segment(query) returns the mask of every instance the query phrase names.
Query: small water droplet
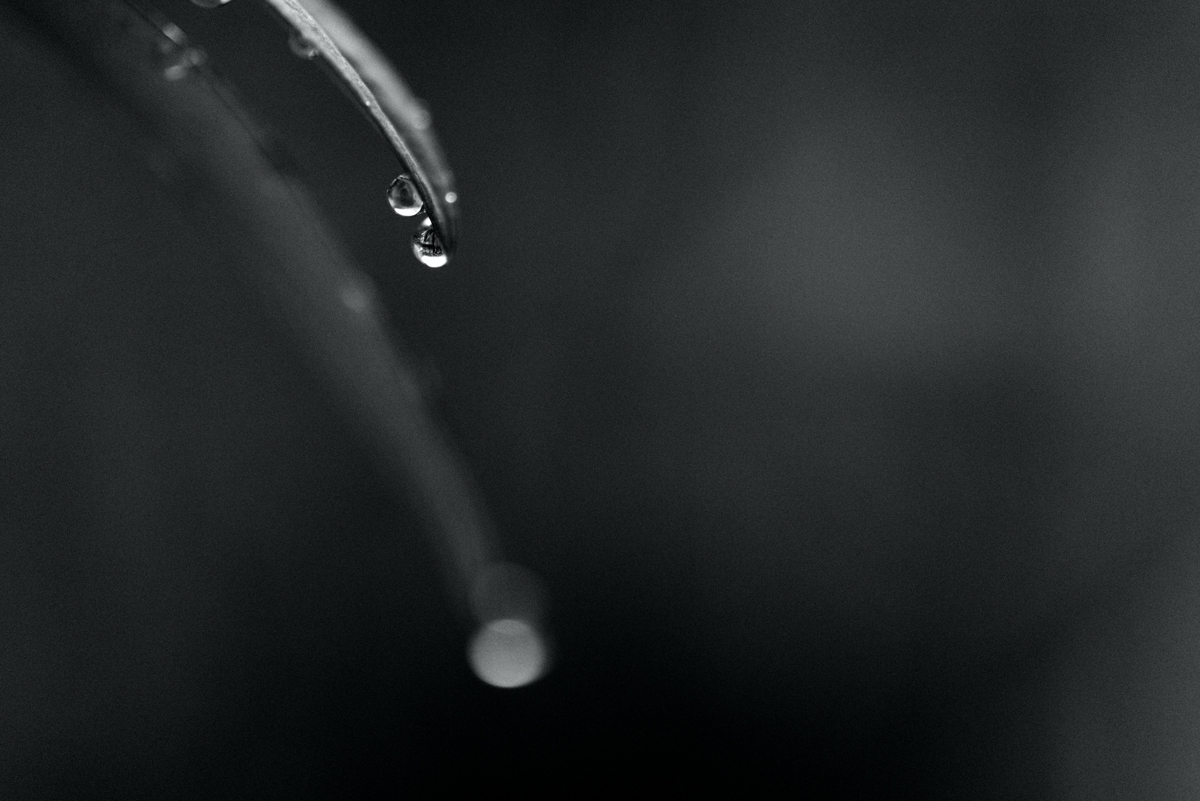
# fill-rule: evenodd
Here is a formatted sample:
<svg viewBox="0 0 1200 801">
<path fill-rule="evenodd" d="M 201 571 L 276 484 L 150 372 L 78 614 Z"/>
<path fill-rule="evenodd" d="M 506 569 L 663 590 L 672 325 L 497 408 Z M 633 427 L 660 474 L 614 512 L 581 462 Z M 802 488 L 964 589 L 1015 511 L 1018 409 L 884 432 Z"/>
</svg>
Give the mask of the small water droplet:
<svg viewBox="0 0 1200 801">
<path fill-rule="evenodd" d="M 457 202 L 458 198 L 457 192 L 450 191 L 445 194 L 444 198 L 446 203 L 452 204 Z"/>
<path fill-rule="evenodd" d="M 316 57 L 319 52 L 319 48 L 317 44 L 298 31 L 293 30 L 289 35 L 288 40 L 289 48 L 293 54 L 303 59 L 310 60 Z"/>
<path fill-rule="evenodd" d="M 167 52 L 172 44 L 177 47 L 182 48 L 188 46 L 188 39 L 181 29 L 176 25 L 169 21 L 162 21 L 159 25 L 160 31 L 169 41 L 169 43 L 162 43 L 164 48 L 163 52 Z"/>
<path fill-rule="evenodd" d="M 162 53 L 162 64 L 163 74 L 166 79 L 173 82 L 179 81 L 186 77 L 196 67 L 204 63 L 206 59 L 205 53 L 197 48 L 188 47 L 180 48 L 171 47 Z"/>
<path fill-rule="evenodd" d="M 389 186 L 387 195 L 389 203 L 396 214 L 407 217 L 416 215 L 421 211 L 423 204 L 415 184 L 409 175 L 401 174 Z"/>
<path fill-rule="evenodd" d="M 449 260 L 442 242 L 435 231 L 429 218 L 425 218 L 416 232 L 413 236 L 412 243 L 413 251 L 419 261 L 426 266 L 436 268 L 444 266 Z"/>
<path fill-rule="evenodd" d="M 215 8 L 231 1 L 229 0 L 192 0 L 193 4 L 202 8 Z"/>
</svg>

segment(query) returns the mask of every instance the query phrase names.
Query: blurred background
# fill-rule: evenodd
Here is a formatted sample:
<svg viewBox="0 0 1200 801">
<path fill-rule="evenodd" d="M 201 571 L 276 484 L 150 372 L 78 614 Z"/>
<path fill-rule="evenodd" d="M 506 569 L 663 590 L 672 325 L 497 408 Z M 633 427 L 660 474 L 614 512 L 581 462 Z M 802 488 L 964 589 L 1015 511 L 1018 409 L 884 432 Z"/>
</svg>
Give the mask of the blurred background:
<svg viewBox="0 0 1200 801">
<path fill-rule="evenodd" d="M 552 598 L 555 670 L 528 689 L 496 691 L 473 678 L 433 551 L 408 510 L 394 499 L 339 407 L 247 276 L 255 264 L 172 183 L 181 167 L 102 92 L 9 16 L 0 77 L 0 249 L 0 545 L 2 780 L 17 792 L 78 797 L 397 797 L 422 791 L 768 787 L 795 797 L 1186 797 L 1197 777 L 1190 541 L 1196 519 L 1198 254 L 1200 10 L 1184 3 L 705 2 L 342 4 L 427 102 L 458 182 L 464 219 L 459 257 L 443 271 L 420 268 L 383 194 L 397 169 L 380 141 L 319 70 L 290 54 L 282 28 L 250 0 L 207 12 L 181 0 L 160 4 L 286 145 L 325 213 L 369 276 L 496 518 L 507 555 L 541 574 Z"/>
</svg>

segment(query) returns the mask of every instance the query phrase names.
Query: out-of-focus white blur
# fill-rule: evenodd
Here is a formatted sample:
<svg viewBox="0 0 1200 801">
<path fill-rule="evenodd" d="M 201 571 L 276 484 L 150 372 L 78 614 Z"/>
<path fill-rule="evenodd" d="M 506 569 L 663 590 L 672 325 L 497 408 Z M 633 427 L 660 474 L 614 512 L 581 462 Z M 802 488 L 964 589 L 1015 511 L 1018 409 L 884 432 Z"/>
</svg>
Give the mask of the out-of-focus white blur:
<svg viewBox="0 0 1200 801">
<path fill-rule="evenodd" d="M 547 651 L 543 639 L 536 629 L 526 621 L 515 619 L 501 619 L 486 624 L 472 639 L 469 650 L 470 664 L 476 675 L 487 684 L 500 688 L 517 688 L 530 684 L 542 676 L 547 664 Z"/>
</svg>

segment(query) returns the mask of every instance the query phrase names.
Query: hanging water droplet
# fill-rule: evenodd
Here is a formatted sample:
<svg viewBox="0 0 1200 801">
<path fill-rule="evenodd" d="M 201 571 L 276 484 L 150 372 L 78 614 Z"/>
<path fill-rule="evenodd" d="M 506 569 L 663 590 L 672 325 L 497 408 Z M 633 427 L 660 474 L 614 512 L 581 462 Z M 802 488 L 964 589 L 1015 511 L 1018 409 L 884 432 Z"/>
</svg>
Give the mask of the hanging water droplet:
<svg viewBox="0 0 1200 801">
<path fill-rule="evenodd" d="M 317 56 L 319 52 L 318 45 L 298 31 L 293 30 L 290 34 L 288 40 L 289 47 L 293 54 L 303 59 L 310 60 Z"/>
<path fill-rule="evenodd" d="M 388 201 L 396 214 L 407 217 L 416 215 L 421 211 L 423 204 L 415 184 L 409 175 L 402 174 L 391 183 L 388 189 Z"/>
<path fill-rule="evenodd" d="M 419 261 L 426 266 L 433 268 L 444 266 L 449 260 L 442 242 L 435 231 L 429 218 L 425 218 L 416 232 L 413 236 L 412 243 L 413 251 Z"/>
</svg>

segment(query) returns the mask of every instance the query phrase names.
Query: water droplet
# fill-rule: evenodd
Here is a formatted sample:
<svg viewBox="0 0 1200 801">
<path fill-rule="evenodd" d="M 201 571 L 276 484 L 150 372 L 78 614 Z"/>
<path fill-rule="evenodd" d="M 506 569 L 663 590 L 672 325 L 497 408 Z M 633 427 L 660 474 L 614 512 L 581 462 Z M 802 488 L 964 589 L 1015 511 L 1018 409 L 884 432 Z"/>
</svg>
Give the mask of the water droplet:
<svg viewBox="0 0 1200 801">
<path fill-rule="evenodd" d="M 316 57 L 319 52 L 319 48 L 317 44 L 298 31 L 293 30 L 289 35 L 288 40 L 289 48 L 293 54 L 303 59 L 310 60 Z"/>
<path fill-rule="evenodd" d="M 159 25 L 161 33 L 169 40 L 169 43 L 164 42 L 162 45 L 164 54 L 172 49 L 172 45 L 179 48 L 185 48 L 188 44 L 187 37 L 179 27 L 170 21 L 162 21 Z"/>
<path fill-rule="evenodd" d="M 215 8 L 231 1 L 229 0 L 192 0 L 194 5 L 204 8 Z"/>
<path fill-rule="evenodd" d="M 402 174 L 391 183 L 388 189 L 388 201 L 396 214 L 407 217 L 416 215 L 421 211 L 423 204 L 416 187 L 410 176 Z"/>
<path fill-rule="evenodd" d="M 179 81 L 186 77 L 192 69 L 204 63 L 206 59 L 205 53 L 197 48 L 186 47 L 182 48 L 171 47 L 162 53 L 162 64 L 163 74 L 166 79 L 173 82 Z"/>
<path fill-rule="evenodd" d="M 457 202 L 458 198 L 457 192 L 450 191 L 445 194 L 444 198 L 446 203 L 452 204 Z"/>
<path fill-rule="evenodd" d="M 425 218 L 416 232 L 413 236 L 412 243 L 413 251 L 419 261 L 426 266 L 433 268 L 444 266 L 449 260 L 442 242 L 435 231 L 429 218 Z"/>
</svg>

